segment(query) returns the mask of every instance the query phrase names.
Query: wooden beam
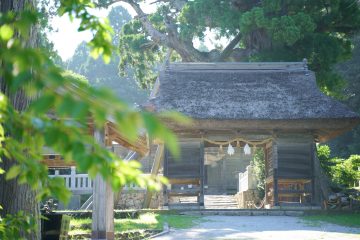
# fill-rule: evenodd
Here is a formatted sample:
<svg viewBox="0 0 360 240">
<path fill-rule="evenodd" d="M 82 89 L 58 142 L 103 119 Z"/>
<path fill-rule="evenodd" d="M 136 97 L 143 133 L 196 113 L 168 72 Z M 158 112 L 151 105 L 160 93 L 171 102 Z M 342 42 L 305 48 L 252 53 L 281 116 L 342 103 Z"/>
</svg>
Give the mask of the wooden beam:
<svg viewBox="0 0 360 240">
<path fill-rule="evenodd" d="M 302 71 L 307 70 L 307 66 L 305 62 L 256 62 L 258 63 L 253 62 L 249 63 L 245 62 L 225 62 L 227 63 L 219 62 L 215 62 L 211 63 L 205 62 L 199 62 L 195 63 L 171 63 L 169 66 L 169 70 L 184 71 L 188 71 L 209 70 L 213 71 L 220 70 L 257 70 L 255 71 L 262 70 L 293 70 L 291 71 L 297 70 Z"/>
<path fill-rule="evenodd" d="M 117 129 L 115 124 L 111 122 L 107 122 L 108 129 L 108 133 L 109 141 L 112 142 L 112 141 L 116 142 L 121 145 L 138 153 L 142 156 L 145 156 L 149 151 L 149 146 L 146 134 L 139 134 L 137 139 L 135 141 L 131 141 L 124 137 Z"/>
<path fill-rule="evenodd" d="M 165 145 L 161 144 L 159 145 L 158 146 L 155 155 L 153 165 L 151 171 L 151 175 L 152 177 L 156 177 L 158 173 L 161 166 L 161 163 L 163 159 L 164 151 L 164 146 Z M 153 192 L 148 189 L 147 189 L 143 205 L 143 208 L 148 208 L 150 207 L 151 199 L 153 195 Z"/>
<path fill-rule="evenodd" d="M 203 140 L 200 144 L 200 187 L 199 204 L 200 206 L 204 206 L 204 179 L 205 181 L 204 172 L 205 174 L 204 165 L 204 142 Z"/>
<path fill-rule="evenodd" d="M 92 239 L 101 240 L 99 239 L 114 240 L 114 194 L 109 184 L 105 182 L 101 175 L 97 175 L 94 182 L 93 194 L 94 198 L 93 200 L 92 223 Z M 94 132 L 94 138 L 100 145 L 105 146 L 105 131 L 97 129 Z"/>
</svg>

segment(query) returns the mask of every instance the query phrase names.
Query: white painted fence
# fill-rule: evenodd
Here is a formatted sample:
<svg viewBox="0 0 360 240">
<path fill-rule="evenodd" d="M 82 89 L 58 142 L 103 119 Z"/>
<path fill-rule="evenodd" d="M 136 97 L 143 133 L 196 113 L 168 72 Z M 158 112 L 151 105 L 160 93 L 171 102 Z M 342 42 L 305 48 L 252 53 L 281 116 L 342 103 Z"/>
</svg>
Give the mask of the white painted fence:
<svg viewBox="0 0 360 240">
<path fill-rule="evenodd" d="M 250 165 L 246 167 L 246 171 L 242 173 L 239 173 L 239 185 L 238 192 L 244 192 L 242 191 L 252 190 L 256 189 L 257 184 L 257 180 L 252 166 Z"/>
<path fill-rule="evenodd" d="M 71 167 L 71 173 L 67 175 L 59 174 L 59 170 L 55 170 L 55 174 L 54 175 L 50 175 L 48 176 L 52 178 L 55 177 L 59 177 L 64 179 L 66 187 L 75 194 L 92 194 L 93 190 L 93 183 L 92 179 L 87 175 L 89 174 L 78 174 L 76 173 L 76 169 L 75 167 Z M 122 189 L 125 190 L 146 190 L 134 184 L 129 184 Z"/>
<path fill-rule="evenodd" d="M 59 170 L 55 170 L 55 174 L 53 175 L 49 175 L 49 177 L 58 177 L 63 178 L 65 182 L 65 186 L 71 191 L 76 194 L 88 194 L 92 193 L 93 186 L 93 182 L 90 177 L 86 174 L 76 174 L 76 169 L 75 167 L 71 167 L 71 171 L 69 175 L 61 175 L 59 174 Z"/>
</svg>

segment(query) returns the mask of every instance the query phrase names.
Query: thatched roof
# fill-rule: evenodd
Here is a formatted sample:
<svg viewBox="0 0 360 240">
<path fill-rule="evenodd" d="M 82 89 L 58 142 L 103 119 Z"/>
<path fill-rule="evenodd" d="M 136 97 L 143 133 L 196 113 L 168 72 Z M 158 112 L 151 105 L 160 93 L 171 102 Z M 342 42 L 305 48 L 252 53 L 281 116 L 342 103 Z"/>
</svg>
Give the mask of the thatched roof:
<svg viewBox="0 0 360 240">
<path fill-rule="evenodd" d="M 157 112 L 168 110 L 175 110 L 195 119 L 232 120 L 289 120 L 358 118 L 359 116 L 341 103 L 321 93 L 317 86 L 314 72 L 308 70 L 304 63 L 227 63 L 205 64 L 188 63 L 184 64 L 171 64 L 160 73 L 158 89 L 155 91 L 154 98 L 150 100 Z"/>
</svg>

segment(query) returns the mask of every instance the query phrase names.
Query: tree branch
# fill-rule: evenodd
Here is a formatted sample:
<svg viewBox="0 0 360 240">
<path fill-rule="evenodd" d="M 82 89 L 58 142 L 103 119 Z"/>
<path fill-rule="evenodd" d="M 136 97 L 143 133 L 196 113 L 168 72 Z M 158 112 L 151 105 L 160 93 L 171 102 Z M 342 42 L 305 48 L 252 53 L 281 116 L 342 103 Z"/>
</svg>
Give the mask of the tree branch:
<svg viewBox="0 0 360 240">
<path fill-rule="evenodd" d="M 166 18 L 164 23 L 166 27 L 167 33 L 163 33 L 156 29 L 153 25 L 148 19 L 148 15 L 144 13 L 139 4 L 132 0 L 111 0 L 105 4 L 99 5 L 101 7 L 112 4 L 118 2 L 123 2 L 129 4 L 133 8 L 137 15 L 137 17 L 141 22 L 144 29 L 150 36 L 153 41 L 157 43 L 168 47 L 175 50 L 182 58 L 182 60 L 186 62 L 197 61 L 209 61 L 204 54 L 203 54 L 192 46 L 192 41 L 187 42 L 182 40 L 181 39 L 178 34 L 176 24 L 172 23 L 172 19 Z"/>
<path fill-rule="evenodd" d="M 242 37 L 242 34 L 239 32 L 235 37 L 225 48 L 222 52 L 218 60 L 221 61 L 223 61 L 227 59 L 231 54 L 234 48 L 240 41 Z"/>
<path fill-rule="evenodd" d="M 143 26 L 147 32 L 152 38 L 153 40 L 162 44 L 167 45 L 167 39 L 168 41 L 166 34 L 162 33 L 155 28 L 152 24 L 147 17 L 147 16 L 140 7 L 139 4 L 131 0 L 122 0 L 122 1 L 127 3 L 134 9 L 137 14 L 137 16 L 141 22 Z"/>
</svg>

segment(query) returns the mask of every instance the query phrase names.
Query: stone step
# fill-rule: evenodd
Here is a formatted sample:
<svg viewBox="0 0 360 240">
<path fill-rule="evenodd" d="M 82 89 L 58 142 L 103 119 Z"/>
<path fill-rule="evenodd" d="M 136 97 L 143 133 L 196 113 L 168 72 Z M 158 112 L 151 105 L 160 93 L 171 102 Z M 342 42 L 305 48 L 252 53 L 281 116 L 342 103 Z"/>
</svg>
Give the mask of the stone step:
<svg viewBox="0 0 360 240">
<path fill-rule="evenodd" d="M 205 205 L 205 209 L 237 209 L 238 207 L 237 201 L 233 195 L 205 195 L 204 198 Z M 169 203 L 169 208 L 174 209 L 181 209 L 181 208 L 185 209 L 190 206 L 194 205 L 198 204 L 197 201 L 197 197 L 180 197 L 177 201 L 170 204 Z"/>
<path fill-rule="evenodd" d="M 233 195 L 205 195 L 204 200 L 205 198 L 205 209 L 237 209 L 238 207 L 237 202 Z"/>
</svg>

